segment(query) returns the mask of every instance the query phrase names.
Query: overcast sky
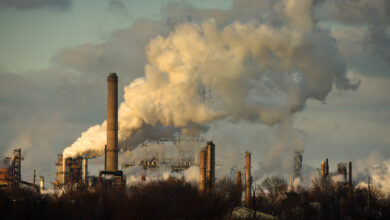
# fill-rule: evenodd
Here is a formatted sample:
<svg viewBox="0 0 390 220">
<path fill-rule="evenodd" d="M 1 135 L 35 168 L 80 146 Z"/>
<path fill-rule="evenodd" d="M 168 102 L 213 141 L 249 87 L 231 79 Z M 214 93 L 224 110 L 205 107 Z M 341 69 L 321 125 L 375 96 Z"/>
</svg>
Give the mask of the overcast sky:
<svg viewBox="0 0 390 220">
<path fill-rule="evenodd" d="M 158 35 L 166 37 L 181 23 L 201 24 L 211 18 L 215 20 L 219 29 L 237 22 L 245 24 L 255 21 L 259 23 L 269 22 L 272 27 L 285 26 L 284 19 L 299 19 L 301 11 L 296 10 L 293 17 L 278 18 L 278 13 L 270 12 L 271 8 L 276 11 L 278 1 L 210 0 L 177 1 L 163 0 L 85 0 L 81 1 L 69 0 L 0 0 L 0 153 L 8 157 L 14 148 L 21 147 L 24 157 L 22 178 L 28 180 L 32 179 L 32 170 L 37 168 L 39 175 L 54 175 L 56 155 L 72 144 L 78 137 L 92 125 L 100 124 L 106 119 L 106 78 L 108 72 L 117 72 L 119 77 L 119 100 L 123 101 L 123 88 L 137 78 L 145 76 L 144 66 L 150 62 L 145 53 L 145 47 Z M 315 0 L 309 4 L 315 26 L 329 33 L 334 42 L 339 58 L 345 67 L 345 76 L 358 87 L 352 89 L 331 84 L 332 88 L 323 99 L 308 98 L 300 109 L 291 115 L 288 136 L 278 136 L 281 126 L 264 123 L 261 119 L 256 122 L 243 119 L 235 120 L 225 119 L 206 124 L 210 127 L 204 135 L 216 142 L 218 159 L 228 161 L 233 157 L 226 152 L 244 153 L 247 149 L 253 152 L 255 173 L 262 176 L 262 165 L 272 172 L 282 172 L 286 175 L 286 168 L 279 170 L 278 166 L 288 167 L 290 154 L 296 147 L 296 143 L 304 148 L 304 164 L 314 168 L 319 167 L 322 159 L 330 158 L 331 170 L 336 169 L 336 162 L 353 161 L 364 174 L 362 166 L 382 165 L 390 160 L 390 3 L 385 0 Z M 385 175 L 390 175 L 390 170 L 385 170 Z M 279 144 L 287 147 L 277 148 Z M 325 63 L 329 57 L 323 57 Z"/>
</svg>

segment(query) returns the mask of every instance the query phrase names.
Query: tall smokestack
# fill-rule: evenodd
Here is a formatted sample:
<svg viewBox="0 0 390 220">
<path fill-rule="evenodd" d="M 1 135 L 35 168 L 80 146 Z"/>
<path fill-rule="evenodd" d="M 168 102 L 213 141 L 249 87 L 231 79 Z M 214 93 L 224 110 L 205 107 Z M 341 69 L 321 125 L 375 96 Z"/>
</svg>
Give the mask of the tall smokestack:
<svg viewBox="0 0 390 220">
<path fill-rule="evenodd" d="M 87 158 L 83 158 L 82 163 L 82 179 L 83 183 L 87 185 L 88 168 L 88 160 Z"/>
<path fill-rule="evenodd" d="M 293 168 L 292 183 L 294 183 L 294 180 L 298 178 L 301 178 L 302 161 L 302 152 L 300 151 L 296 151 L 294 152 L 293 163 Z"/>
<path fill-rule="evenodd" d="M 21 181 L 21 162 L 22 158 L 21 153 L 21 148 L 17 148 L 19 149 L 14 149 L 13 154 L 12 170 L 13 182 L 16 183 L 20 183 Z"/>
<path fill-rule="evenodd" d="M 207 144 L 206 151 L 207 149 L 207 168 L 206 172 L 207 178 L 207 182 L 208 192 L 211 193 L 215 179 L 215 144 L 211 141 L 210 140 Z"/>
<path fill-rule="evenodd" d="M 199 163 L 200 171 L 199 187 L 199 191 L 203 193 L 205 191 L 206 185 L 206 151 L 203 147 L 200 151 Z"/>
<path fill-rule="evenodd" d="M 348 164 L 348 169 L 349 167 L 348 173 L 348 178 L 349 176 L 348 181 L 349 186 L 352 186 L 352 164 L 351 160 Z"/>
<path fill-rule="evenodd" d="M 116 73 L 110 73 L 107 80 L 108 84 L 108 88 L 107 111 L 107 142 L 106 159 L 106 163 L 105 165 L 106 171 L 110 171 L 115 172 L 118 170 L 118 78 Z"/>
<path fill-rule="evenodd" d="M 245 204 L 248 208 L 250 206 L 251 190 L 252 179 L 251 176 L 251 154 L 250 152 L 246 152 L 245 155 L 245 159 L 246 163 L 245 168 Z"/>
<path fill-rule="evenodd" d="M 241 191 L 242 183 L 242 174 L 240 170 L 239 169 L 236 173 L 235 183 L 238 189 L 239 188 Z"/>
<path fill-rule="evenodd" d="M 328 176 L 329 174 L 329 169 L 328 158 L 326 158 L 325 163 L 325 176 Z"/>
<path fill-rule="evenodd" d="M 326 166 L 324 161 L 321 161 L 321 177 L 323 177 L 324 178 L 326 174 L 326 170 L 325 166 Z"/>
</svg>

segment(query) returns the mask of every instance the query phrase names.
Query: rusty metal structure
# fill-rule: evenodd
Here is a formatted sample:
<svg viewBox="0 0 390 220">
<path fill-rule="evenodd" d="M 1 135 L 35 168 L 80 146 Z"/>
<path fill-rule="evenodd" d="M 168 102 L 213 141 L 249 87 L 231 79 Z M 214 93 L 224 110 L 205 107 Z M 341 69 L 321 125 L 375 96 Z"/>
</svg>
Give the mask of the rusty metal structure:
<svg viewBox="0 0 390 220">
<path fill-rule="evenodd" d="M 208 141 L 206 146 L 200 150 L 199 165 L 200 170 L 199 185 L 199 191 L 201 192 L 205 192 L 210 193 L 213 191 L 213 187 L 215 182 L 215 145 L 212 141 Z"/>
<path fill-rule="evenodd" d="M 189 168 L 193 165 L 193 161 L 189 160 L 180 160 L 175 163 L 171 164 L 170 168 L 172 172 L 181 172 Z"/>
<path fill-rule="evenodd" d="M 82 162 L 83 158 L 81 157 L 77 157 L 75 158 L 66 158 L 64 161 L 64 184 L 81 184 L 82 182 Z"/>
<path fill-rule="evenodd" d="M 13 185 L 18 185 L 23 182 L 21 178 L 21 162 L 23 159 L 21 155 L 21 148 L 17 148 L 19 149 L 14 149 L 12 157 L 6 157 L 3 162 L 4 166 L 0 168 L 0 188 L 7 188 Z"/>
<path fill-rule="evenodd" d="M 143 167 L 144 170 L 154 170 L 159 168 L 160 161 L 157 158 L 153 157 L 152 159 L 146 160 L 146 159 L 141 161 L 141 163 L 139 165 Z"/>
<path fill-rule="evenodd" d="M 64 158 L 62 154 L 58 154 L 58 159 L 56 163 L 57 170 L 56 174 L 56 178 L 54 182 L 54 189 L 59 190 L 57 189 L 61 189 L 64 185 L 69 185 L 80 184 L 84 183 L 84 169 L 83 164 L 84 159 L 80 156 L 75 158 Z"/>
<path fill-rule="evenodd" d="M 32 183 L 25 181 L 22 180 L 21 175 L 21 163 L 23 159 L 21 152 L 21 148 L 17 148 L 19 149 L 14 149 L 12 157 L 6 157 L 4 160 L 4 166 L 0 168 L 0 189 L 6 189 L 15 186 L 23 185 L 24 187 L 28 187 L 36 191 L 40 188 L 36 185 Z"/>
<path fill-rule="evenodd" d="M 250 207 L 251 197 L 252 178 L 251 173 L 251 154 L 250 152 L 246 152 L 245 155 L 245 203 L 246 207 Z"/>
<path fill-rule="evenodd" d="M 14 155 L 10 158 L 5 158 L 10 161 L 11 161 L 11 164 L 9 176 L 10 182 L 13 184 L 19 184 L 21 181 L 21 162 L 23 158 L 22 159 L 21 152 L 21 148 L 17 148 L 19 149 L 14 149 L 13 154 Z"/>
<path fill-rule="evenodd" d="M 326 158 L 326 160 L 321 162 L 321 167 L 320 172 L 322 181 L 323 181 L 328 177 L 341 175 L 342 177 L 342 181 L 338 180 L 337 184 L 340 185 L 347 185 L 352 187 L 352 163 L 351 161 L 347 163 L 343 162 L 337 164 L 337 168 L 335 172 L 329 173 L 329 169 L 328 158 Z"/>
<path fill-rule="evenodd" d="M 9 167 L 1 167 L 0 170 L 0 189 L 3 188 L 8 188 L 9 184 L 10 184 L 9 173 L 10 170 Z"/>
</svg>

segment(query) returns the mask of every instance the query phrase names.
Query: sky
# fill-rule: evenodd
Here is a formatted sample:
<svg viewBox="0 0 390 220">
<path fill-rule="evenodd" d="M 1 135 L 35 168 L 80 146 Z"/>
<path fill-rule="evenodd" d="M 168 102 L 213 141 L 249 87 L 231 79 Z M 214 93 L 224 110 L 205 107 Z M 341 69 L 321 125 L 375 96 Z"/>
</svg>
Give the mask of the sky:
<svg viewBox="0 0 390 220">
<path fill-rule="evenodd" d="M 52 181 L 55 170 L 56 155 L 71 145 L 92 126 L 102 124 L 106 117 L 106 77 L 109 72 L 117 72 L 119 79 L 119 101 L 125 103 L 119 118 L 124 130 L 132 130 L 121 139 L 128 141 L 136 132 L 145 130 L 145 124 L 178 127 L 212 140 L 217 144 L 217 159 L 223 162 L 226 169 L 242 163 L 243 153 L 248 149 L 252 154 L 255 179 L 272 174 L 288 175 L 292 151 L 303 150 L 303 164 L 312 172 L 325 158 L 329 158 L 331 171 L 336 169 L 337 162 L 354 162 L 354 178 L 361 182 L 369 175 L 389 192 L 390 186 L 384 186 L 390 175 L 390 41 L 390 4 L 385 0 L 305 0 L 300 3 L 288 0 L 207 0 L 188 1 L 152 0 L 141 1 L 119 0 L 35 0 L 0 0 L 0 153 L 8 157 L 14 148 L 21 147 L 24 157 L 22 178 L 30 181 L 34 169 Z M 179 96 L 169 89 L 178 87 L 176 82 L 185 83 L 185 88 L 179 88 Z M 144 124 L 139 128 L 131 123 L 133 118 L 141 118 Z M 132 109 L 145 111 L 137 114 L 125 109 Z M 174 60 L 180 58 L 185 64 Z"/>
</svg>

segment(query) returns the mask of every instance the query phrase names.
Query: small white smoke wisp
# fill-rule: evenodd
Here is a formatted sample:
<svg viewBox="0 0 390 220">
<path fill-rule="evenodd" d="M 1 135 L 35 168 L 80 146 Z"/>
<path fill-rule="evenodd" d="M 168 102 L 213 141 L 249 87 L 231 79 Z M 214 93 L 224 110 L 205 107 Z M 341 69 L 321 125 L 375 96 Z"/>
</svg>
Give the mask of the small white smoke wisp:
<svg viewBox="0 0 390 220">
<path fill-rule="evenodd" d="M 199 179 L 200 173 L 199 167 L 195 166 L 191 166 L 191 167 L 185 170 L 183 174 L 186 182 L 193 183 L 198 183 Z"/>
<path fill-rule="evenodd" d="M 179 179 L 183 178 L 184 174 L 179 172 L 171 172 L 171 169 L 168 167 L 159 167 L 159 169 L 148 170 L 144 170 L 141 166 L 134 166 L 136 167 L 129 168 L 124 170 L 124 174 L 126 175 L 127 180 L 126 184 L 128 185 L 132 185 L 144 182 L 149 182 L 162 180 L 164 181 L 169 179 L 170 178 L 174 178 Z"/>
<path fill-rule="evenodd" d="M 343 174 L 340 174 L 332 176 L 332 181 L 336 183 L 341 183 L 345 182 L 345 178 Z"/>
</svg>

